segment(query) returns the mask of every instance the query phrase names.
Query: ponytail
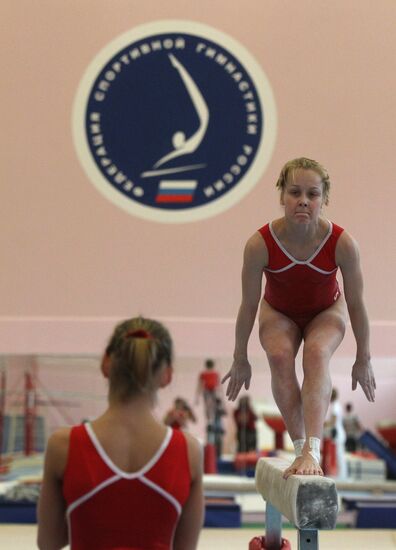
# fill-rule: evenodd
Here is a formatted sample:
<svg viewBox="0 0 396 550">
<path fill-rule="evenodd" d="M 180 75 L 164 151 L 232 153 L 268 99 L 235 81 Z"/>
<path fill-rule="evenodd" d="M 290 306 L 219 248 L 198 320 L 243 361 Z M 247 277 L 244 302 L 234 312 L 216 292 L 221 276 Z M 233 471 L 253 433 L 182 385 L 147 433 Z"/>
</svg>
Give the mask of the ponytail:
<svg viewBox="0 0 396 550">
<path fill-rule="evenodd" d="M 170 365 L 172 361 L 172 341 L 169 333 L 165 327 L 156 321 L 139 317 L 120 323 L 115 329 L 106 350 L 106 354 L 110 357 L 111 362 L 110 377 L 110 395 L 121 401 L 125 401 L 137 394 L 153 392 L 154 388 L 155 375 L 163 364 Z"/>
</svg>

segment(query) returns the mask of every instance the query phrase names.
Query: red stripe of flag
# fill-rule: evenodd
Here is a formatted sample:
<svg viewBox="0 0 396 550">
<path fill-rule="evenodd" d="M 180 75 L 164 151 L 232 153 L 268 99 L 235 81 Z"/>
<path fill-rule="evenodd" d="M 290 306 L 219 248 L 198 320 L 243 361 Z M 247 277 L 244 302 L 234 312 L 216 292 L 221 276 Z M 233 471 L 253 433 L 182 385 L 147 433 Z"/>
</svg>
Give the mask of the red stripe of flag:
<svg viewBox="0 0 396 550">
<path fill-rule="evenodd" d="M 156 200 L 157 203 L 166 202 L 192 202 L 193 196 L 191 195 L 157 195 Z"/>
</svg>

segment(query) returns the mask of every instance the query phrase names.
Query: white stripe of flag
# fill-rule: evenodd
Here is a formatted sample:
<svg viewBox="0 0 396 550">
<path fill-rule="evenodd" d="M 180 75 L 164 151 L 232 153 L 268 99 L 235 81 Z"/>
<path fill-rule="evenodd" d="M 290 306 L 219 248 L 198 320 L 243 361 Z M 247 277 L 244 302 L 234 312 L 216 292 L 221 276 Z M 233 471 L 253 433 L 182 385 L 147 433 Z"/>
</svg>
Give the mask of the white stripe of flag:
<svg viewBox="0 0 396 550">
<path fill-rule="evenodd" d="M 178 189 L 195 190 L 195 189 L 197 185 L 197 181 L 195 180 L 164 180 L 160 182 L 159 189 L 165 190 L 166 189 Z"/>
</svg>

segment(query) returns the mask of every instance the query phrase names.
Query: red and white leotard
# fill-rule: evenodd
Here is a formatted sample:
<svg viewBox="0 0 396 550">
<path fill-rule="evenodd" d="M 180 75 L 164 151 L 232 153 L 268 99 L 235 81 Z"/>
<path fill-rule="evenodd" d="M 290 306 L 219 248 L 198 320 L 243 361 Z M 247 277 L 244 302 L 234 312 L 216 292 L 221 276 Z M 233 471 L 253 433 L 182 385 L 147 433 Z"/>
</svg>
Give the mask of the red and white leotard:
<svg viewBox="0 0 396 550">
<path fill-rule="evenodd" d="M 176 526 L 183 507 L 189 495 L 191 479 L 186 441 L 182 431 L 169 429 L 159 449 L 146 465 L 136 473 L 127 473 L 119 469 L 107 455 L 97 438 L 90 424 L 88 423 L 72 428 L 67 463 L 63 481 L 63 492 L 67 505 L 67 516 L 69 528 L 69 542 L 71 550 L 171 550 Z"/>
<path fill-rule="evenodd" d="M 302 330 L 317 314 L 331 306 L 340 297 L 340 291 L 336 275 L 338 267 L 335 260 L 335 251 L 338 239 L 344 229 L 329 221 L 329 231 L 318 248 L 307 260 L 297 260 L 286 250 L 273 231 L 272 224 L 267 224 L 258 230 L 264 239 L 268 252 L 268 264 L 264 269 L 266 280 L 264 298 L 272 307 L 294 320 Z"/>
</svg>

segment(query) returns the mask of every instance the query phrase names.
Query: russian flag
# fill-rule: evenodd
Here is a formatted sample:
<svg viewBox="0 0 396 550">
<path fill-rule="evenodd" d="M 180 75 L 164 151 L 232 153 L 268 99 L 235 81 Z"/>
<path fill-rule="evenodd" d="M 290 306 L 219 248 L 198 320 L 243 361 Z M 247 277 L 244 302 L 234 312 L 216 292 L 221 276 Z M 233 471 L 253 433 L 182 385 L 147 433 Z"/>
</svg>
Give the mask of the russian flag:
<svg viewBox="0 0 396 550">
<path fill-rule="evenodd" d="M 192 202 L 194 192 L 197 186 L 197 180 L 161 180 L 156 197 L 156 203 L 187 203 Z"/>
</svg>

